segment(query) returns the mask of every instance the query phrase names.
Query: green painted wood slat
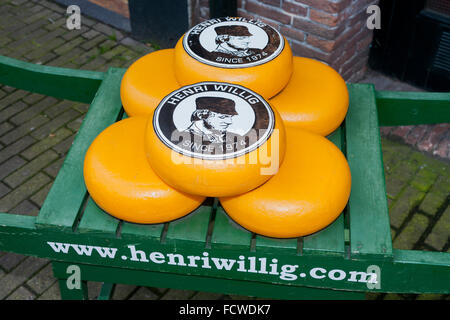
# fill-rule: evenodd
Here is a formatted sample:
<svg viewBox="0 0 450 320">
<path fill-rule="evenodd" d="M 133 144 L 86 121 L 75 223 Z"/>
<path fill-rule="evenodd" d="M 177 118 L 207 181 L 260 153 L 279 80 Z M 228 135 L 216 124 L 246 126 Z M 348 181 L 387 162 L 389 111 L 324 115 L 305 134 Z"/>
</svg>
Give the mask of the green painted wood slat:
<svg viewBox="0 0 450 320">
<path fill-rule="evenodd" d="M 54 228 L 64 230 L 72 230 L 74 224 L 86 194 L 86 189 L 83 176 L 83 161 L 86 152 L 91 143 L 97 135 L 113 122 L 115 122 L 122 107 L 120 99 L 120 82 L 124 72 L 123 69 L 110 68 L 108 71 L 91 105 L 72 146 L 67 155 L 64 163 L 50 190 L 37 218 L 36 222 L 39 227 L 43 227 Z"/>
<path fill-rule="evenodd" d="M 290 238 L 286 239 L 278 238 L 272 238 L 260 235 L 255 235 L 255 250 L 263 252 L 272 253 L 275 251 L 282 251 L 294 255 L 300 250 L 298 247 L 298 242 L 299 242 L 298 238 Z"/>
<path fill-rule="evenodd" d="M 214 224 L 214 226 L 211 238 L 211 244 L 212 248 L 224 248 L 240 250 L 250 251 L 250 246 L 252 237 L 252 233 L 246 230 L 236 223 L 228 216 L 223 208 L 220 205 L 217 209 Z"/>
<path fill-rule="evenodd" d="M 388 126 L 411 125 L 445 123 L 450 123 L 450 93 L 438 92 L 404 92 L 382 91 L 376 91 L 375 93 L 378 111 L 379 123 L 380 126 Z"/>
<path fill-rule="evenodd" d="M 90 103 L 94 97 L 98 88 L 105 76 L 104 72 L 87 71 L 41 65 L 26 62 L 3 56 L 0 56 L 0 83 L 24 90 L 51 96 L 62 99 L 66 99 L 86 103 Z"/>
<path fill-rule="evenodd" d="M 86 278 L 92 281 L 112 282 L 119 278 L 123 280 L 125 284 L 153 287 L 168 287 L 176 289 L 201 291 L 245 295 L 255 297 L 279 299 L 294 299 L 305 300 L 324 299 L 341 300 L 364 299 L 365 294 L 360 292 L 355 292 L 340 290 L 341 291 L 306 287 L 297 287 L 285 284 L 286 285 L 275 284 L 267 282 L 245 281 L 234 279 L 224 279 L 212 277 L 200 277 L 189 274 L 181 274 L 154 272 L 130 269 L 126 270 L 114 268 L 106 268 L 97 266 L 85 265 L 80 265 L 81 269 L 82 279 Z M 67 269 L 69 264 L 61 262 L 54 262 L 54 276 L 67 278 Z"/>
<path fill-rule="evenodd" d="M 164 223 L 158 224 L 138 224 L 126 222 L 123 222 L 122 226 L 120 230 L 120 236 L 124 239 L 134 239 L 139 238 L 152 239 L 159 242 L 164 228 Z"/>
<path fill-rule="evenodd" d="M 83 213 L 79 224 L 76 230 L 81 233 L 100 233 L 106 236 L 115 236 L 121 220 L 114 217 L 109 214 L 100 208 L 95 202 L 92 197 L 89 197 L 86 207 Z M 119 121 L 126 118 L 127 116 L 122 109 L 119 113 L 123 112 L 122 117 L 120 117 Z"/>
<path fill-rule="evenodd" d="M 208 230 L 210 220 L 212 212 L 212 206 L 202 205 L 186 216 L 179 219 L 173 221 L 169 223 L 167 233 L 165 237 L 165 242 L 175 242 L 180 243 L 184 241 L 195 242 L 202 246 L 206 246 L 206 241 Z"/>
<path fill-rule="evenodd" d="M 115 236 L 120 220 L 110 215 L 101 209 L 90 196 L 83 214 L 79 224 L 77 228 L 76 227 L 76 232 L 83 233 L 97 233 L 101 234 L 105 236 Z"/>
<path fill-rule="evenodd" d="M 350 251 L 352 256 L 367 255 L 381 258 L 392 258 L 392 245 L 383 166 L 375 94 L 373 85 L 357 84 L 349 85 L 350 104 L 346 120 L 346 139 L 347 159 L 351 170 L 352 180 L 352 188 L 348 206 L 350 230 Z"/>
</svg>

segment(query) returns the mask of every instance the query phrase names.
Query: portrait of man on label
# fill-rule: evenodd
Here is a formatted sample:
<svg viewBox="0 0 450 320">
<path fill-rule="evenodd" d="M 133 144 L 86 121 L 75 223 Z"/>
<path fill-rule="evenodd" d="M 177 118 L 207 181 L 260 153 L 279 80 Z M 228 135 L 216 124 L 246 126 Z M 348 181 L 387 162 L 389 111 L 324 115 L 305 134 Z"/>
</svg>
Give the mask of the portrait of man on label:
<svg viewBox="0 0 450 320">
<path fill-rule="evenodd" d="M 227 128 L 233 123 L 233 117 L 239 114 L 235 111 L 235 102 L 230 99 L 222 97 L 200 97 L 196 99 L 196 109 L 191 116 L 191 125 L 184 131 L 201 136 L 203 141 L 214 143 L 222 143 L 226 141 Z"/>
<path fill-rule="evenodd" d="M 219 26 L 214 29 L 217 35 L 215 41 L 217 46 L 213 52 L 225 54 L 230 55 L 236 57 L 245 57 L 253 55 L 262 52 L 262 50 L 255 48 L 251 48 L 251 39 L 250 37 L 254 35 L 251 34 L 246 26 L 238 25 L 229 25 L 225 26 Z"/>
</svg>

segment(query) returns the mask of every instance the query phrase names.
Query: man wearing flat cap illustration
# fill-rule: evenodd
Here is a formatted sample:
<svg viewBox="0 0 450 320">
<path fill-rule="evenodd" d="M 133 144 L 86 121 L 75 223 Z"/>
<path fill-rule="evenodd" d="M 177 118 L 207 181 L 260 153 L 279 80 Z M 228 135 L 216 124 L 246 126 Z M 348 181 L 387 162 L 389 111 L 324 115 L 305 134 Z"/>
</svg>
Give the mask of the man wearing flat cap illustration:
<svg viewBox="0 0 450 320">
<path fill-rule="evenodd" d="M 254 35 L 249 32 L 248 27 L 241 25 L 228 25 L 224 26 L 219 26 L 214 29 L 217 35 L 215 41 L 217 45 L 216 49 L 213 52 L 225 54 L 238 57 L 244 57 L 256 54 L 261 52 L 263 50 L 254 48 L 250 48 L 251 41 L 250 37 Z"/>
<path fill-rule="evenodd" d="M 200 97 L 196 99 L 196 109 L 191 116 L 191 125 L 184 131 L 195 135 L 202 136 L 203 141 L 214 143 L 223 143 L 226 139 L 227 128 L 233 123 L 233 116 L 239 115 L 238 114 L 235 109 L 235 102 L 230 99 L 222 97 Z"/>
</svg>

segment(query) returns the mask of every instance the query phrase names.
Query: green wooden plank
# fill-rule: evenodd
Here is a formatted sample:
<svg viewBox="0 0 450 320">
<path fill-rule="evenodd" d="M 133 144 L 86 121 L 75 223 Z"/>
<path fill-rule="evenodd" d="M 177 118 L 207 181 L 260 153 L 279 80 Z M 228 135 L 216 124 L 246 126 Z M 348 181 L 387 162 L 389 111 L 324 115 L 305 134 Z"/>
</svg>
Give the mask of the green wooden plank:
<svg viewBox="0 0 450 320">
<path fill-rule="evenodd" d="M 246 230 L 236 223 L 228 216 L 223 208 L 220 205 L 217 209 L 214 224 L 211 240 L 211 248 L 224 248 L 240 250 L 250 251 L 250 246 L 252 238 L 252 233 Z"/>
<path fill-rule="evenodd" d="M 303 254 L 330 254 L 343 255 L 345 252 L 344 225 L 344 217 L 342 213 L 334 222 L 325 228 L 311 235 L 307 236 L 303 238 Z"/>
<path fill-rule="evenodd" d="M 110 68 L 94 100 L 90 107 L 72 146 L 67 155 L 63 165 L 50 190 L 37 218 L 36 222 L 39 227 L 46 227 L 64 230 L 71 230 L 74 224 L 81 207 L 84 198 L 86 194 L 86 189 L 83 176 L 83 165 L 85 153 L 92 142 L 98 134 L 115 121 L 122 107 L 120 96 L 120 84 L 124 71 L 123 69 Z"/>
<path fill-rule="evenodd" d="M 350 230 L 350 249 L 352 255 L 374 255 L 378 257 L 392 257 L 392 245 L 385 185 L 383 164 L 374 89 L 372 85 L 354 84 L 349 86 L 350 104 L 346 120 L 346 139 L 347 159 L 351 170 L 352 180 L 352 189 L 348 206 Z"/>
<path fill-rule="evenodd" d="M 333 259 L 333 263 L 327 263 L 325 257 L 319 257 L 302 260 L 302 257 L 291 257 L 291 261 L 295 259 L 302 269 L 297 271 L 306 271 L 307 276 L 312 268 L 322 268 L 327 271 L 336 270 L 341 270 L 348 276 L 350 272 L 365 271 L 369 267 L 378 267 L 381 285 L 381 289 L 373 288 L 369 289 L 365 283 L 355 281 L 358 277 L 352 281 L 344 280 L 332 280 L 325 277 L 319 280 L 308 277 L 298 279 L 308 287 L 316 287 L 345 290 L 373 292 L 428 293 L 448 293 L 450 286 L 450 254 L 438 252 L 425 252 L 415 253 L 408 250 L 404 251 L 395 250 L 395 259 L 391 261 L 384 261 L 380 263 L 373 261 L 362 262 L 358 260 L 353 261 L 348 259 L 340 258 Z M 235 288 L 237 293 L 244 294 L 245 289 L 258 285 L 273 285 L 274 290 L 287 286 L 285 293 L 277 292 L 278 298 L 285 297 L 289 293 L 294 295 L 300 283 L 292 282 L 277 283 L 261 280 L 265 275 L 261 274 L 256 275 L 260 280 L 252 281 L 244 281 L 236 275 L 229 277 L 199 276 L 193 272 L 192 274 L 169 273 L 128 269 L 113 268 L 113 266 L 104 267 L 92 265 L 81 265 L 83 280 L 116 282 L 147 286 L 168 287 L 207 291 L 211 290 L 226 293 L 228 283 L 240 282 Z M 60 272 L 54 275 L 58 277 L 67 277 L 66 268 L 59 268 Z M 424 256 L 424 260 L 433 261 L 432 263 L 420 263 L 421 259 L 413 258 L 418 255 Z M 210 269 L 194 268 L 193 270 L 211 271 Z M 260 296 L 256 290 L 252 293 L 245 294 Z M 282 255 L 277 258 L 282 259 Z M 438 260 L 439 264 L 434 263 Z"/>
<path fill-rule="evenodd" d="M 164 224 L 140 224 L 125 222 L 123 222 L 122 227 L 120 231 L 120 236 L 124 239 L 134 239 L 139 237 L 142 238 L 155 239 L 153 240 L 159 241 L 164 228 Z"/>
<path fill-rule="evenodd" d="M 101 209 L 94 201 L 91 197 L 87 200 L 87 204 L 79 224 L 76 231 L 80 233 L 97 233 L 101 234 L 105 236 L 115 236 L 120 220 L 110 215 Z"/>
<path fill-rule="evenodd" d="M 18 227 L 26 229 L 30 229 L 30 230 L 34 228 L 35 224 L 36 217 L 34 216 L 30 216 L 8 213 L 0 213 L 0 227 L 4 228 L 13 227 Z"/>
<path fill-rule="evenodd" d="M 101 282 L 112 282 L 120 280 L 124 284 L 152 287 L 158 287 L 187 290 L 213 292 L 225 294 L 245 295 L 253 297 L 280 299 L 311 300 L 325 299 L 340 300 L 364 299 L 365 293 L 339 290 L 331 290 L 302 287 L 297 287 L 287 284 L 277 284 L 254 281 L 244 281 L 233 279 L 223 279 L 212 277 L 200 277 L 189 274 L 181 274 L 154 272 L 144 271 L 140 270 L 111 268 L 87 265 L 80 265 L 83 280 Z M 59 262 L 54 262 L 57 267 L 55 270 L 55 277 L 67 277 L 66 270 L 70 264 Z M 179 314 L 178 310 L 173 314 Z"/>
<path fill-rule="evenodd" d="M 131 241 L 118 238 L 110 238 L 97 234 L 81 234 L 70 232 L 65 233 L 42 229 L 21 227 L 4 227 L 0 225 L 0 251 L 5 251 L 36 256 L 54 261 L 63 261 L 71 265 L 87 264 L 99 268 L 104 274 L 108 273 L 108 268 L 119 269 L 123 271 L 122 277 L 111 279 L 104 279 L 100 281 L 123 283 L 124 280 L 132 278 L 131 274 L 132 270 L 155 272 L 152 277 L 142 276 L 134 279 L 143 285 L 146 279 L 165 274 L 179 274 L 187 277 L 206 278 L 213 277 L 227 280 L 243 281 L 243 287 L 250 282 L 269 283 L 289 286 L 291 290 L 300 286 L 358 291 L 413 293 L 450 293 L 450 253 L 436 252 L 404 251 L 394 250 L 394 258 L 390 260 L 380 260 L 362 256 L 349 259 L 343 256 L 317 255 L 292 255 L 275 250 L 271 253 L 216 249 L 206 249 L 190 241 L 166 243 L 155 242 L 150 239 L 142 239 Z M 177 264 L 169 263 L 170 256 L 181 255 L 186 262 L 189 256 L 205 257 L 205 252 L 208 253 L 211 268 L 206 268 L 177 263 L 183 259 L 176 259 Z M 369 268 L 379 270 L 380 287 L 368 288 L 366 282 L 360 281 Z M 230 269 L 216 267 L 211 258 L 219 258 L 246 261 L 243 271 L 237 269 L 241 266 L 236 264 Z M 250 272 L 251 260 L 257 262 L 255 270 L 261 270 L 259 261 L 266 261 L 266 267 L 275 257 L 278 261 L 274 273 Z M 92 254 L 81 254 L 74 248 L 78 245 L 93 246 L 102 250 L 93 249 Z M 156 263 L 147 258 L 153 252 L 162 253 L 164 263 Z M 297 275 L 296 279 L 286 279 L 281 273 L 282 269 L 292 275 Z M 64 278 L 70 276 L 63 267 L 57 277 Z M 138 253 L 138 260 L 130 259 L 133 252 Z M 340 279 L 330 278 L 330 273 Z M 81 275 L 85 274 L 82 267 Z M 320 279 L 312 276 L 319 275 Z M 166 282 L 162 287 L 170 284 Z"/>
<path fill-rule="evenodd" d="M 255 245 L 256 251 L 267 252 L 278 252 L 282 251 L 295 255 L 299 251 L 298 244 L 299 241 L 298 238 L 291 238 L 287 239 L 275 238 L 266 237 L 261 235 L 256 235 L 255 240 Z"/>
<path fill-rule="evenodd" d="M 394 249 L 394 262 L 400 264 L 407 264 L 412 266 L 417 265 L 441 266 L 448 267 L 447 273 L 450 273 L 450 253 L 448 252 L 429 251 L 411 250 L 406 250 Z M 450 281 L 450 278 L 447 278 L 447 281 Z"/>
<path fill-rule="evenodd" d="M 65 99 L 87 103 L 91 102 L 101 82 L 105 78 L 105 73 L 92 71 L 78 70 L 40 65 L 29 63 L 3 56 L 0 56 L 0 83 L 25 90 L 55 97 Z"/>
<path fill-rule="evenodd" d="M 379 125 L 384 126 L 414 125 L 423 124 L 450 123 L 450 93 L 430 92 L 404 92 L 382 91 L 376 91 L 375 95 L 377 102 Z"/>
<path fill-rule="evenodd" d="M 80 222 L 76 230 L 77 232 L 84 233 L 98 233 L 102 234 L 106 236 L 115 236 L 121 220 L 114 217 L 109 214 L 100 208 L 90 196 Z M 126 119 L 128 117 L 124 111 L 121 118 L 120 116 L 120 120 Z"/>
<path fill-rule="evenodd" d="M 203 246 L 206 244 L 206 240 L 207 236 L 209 223 L 212 212 L 212 206 L 202 205 L 186 216 L 176 220 L 169 223 L 167 233 L 165 239 L 166 242 L 177 242 L 189 241 L 196 242 Z"/>
</svg>

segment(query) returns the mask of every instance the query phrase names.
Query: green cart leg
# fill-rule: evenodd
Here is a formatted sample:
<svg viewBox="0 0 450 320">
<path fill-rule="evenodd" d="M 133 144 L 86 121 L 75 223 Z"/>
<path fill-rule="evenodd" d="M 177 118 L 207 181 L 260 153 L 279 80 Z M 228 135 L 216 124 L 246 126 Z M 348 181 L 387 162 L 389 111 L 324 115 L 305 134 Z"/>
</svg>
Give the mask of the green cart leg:
<svg viewBox="0 0 450 320">
<path fill-rule="evenodd" d="M 67 284 L 67 279 L 58 279 L 60 291 L 61 299 L 64 300 L 86 300 L 88 299 L 87 288 L 87 282 L 82 280 L 80 289 L 68 289 Z"/>
<path fill-rule="evenodd" d="M 100 293 L 97 299 L 98 300 L 110 300 L 112 296 L 114 290 L 115 284 L 111 283 L 103 283 Z"/>
<path fill-rule="evenodd" d="M 63 274 L 67 274 L 67 278 L 58 278 L 59 285 L 61 298 L 63 300 L 88 300 L 88 294 L 87 281 L 81 279 L 81 270 L 79 266 L 75 265 L 60 263 L 52 263 L 53 271 L 55 276 Z"/>
</svg>

